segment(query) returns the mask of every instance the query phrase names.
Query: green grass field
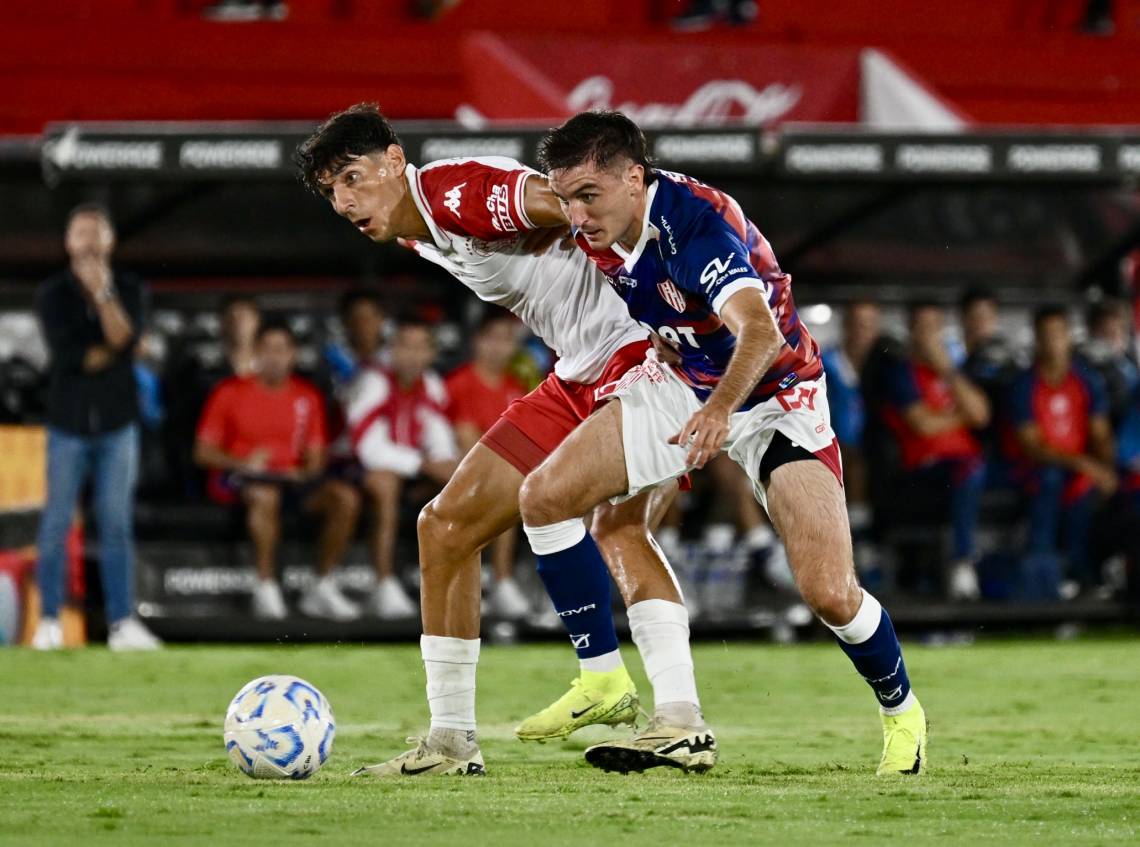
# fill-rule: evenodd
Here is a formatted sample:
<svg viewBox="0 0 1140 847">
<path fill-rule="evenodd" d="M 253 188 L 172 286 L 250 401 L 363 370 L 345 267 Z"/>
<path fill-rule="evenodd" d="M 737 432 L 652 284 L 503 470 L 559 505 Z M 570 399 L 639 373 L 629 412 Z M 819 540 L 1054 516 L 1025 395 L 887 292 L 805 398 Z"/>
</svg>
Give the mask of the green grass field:
<svg viewBox="0 0 1140 847">
<path fill-rule="evenodd" d="M 1119 844 L 1140 842 L 1140 638 L 1070 642 L 1018 641 L 939 649 L 908 647 L 909 670 L 932 723 L 931 767 L 924 777 L 883 781 L 873 776 L 881 740 L 872 696 L 837 649 L 827 644 L 787 647 L 738 643 L 697 645 L 696 656 L 706 711 L 722 745 L 721 763 L 703 777 L 662 770 L 627 777 L 595 771 L 583 762 L 580 751 L 604 732 L 562 744 L 524 746 L 511 735 L 515 721 L 560 693 L 574 671 L 570 651 L 551 645 L 484 649 L 478 708 L 488 778 L 382 781 L 347 778 L 349 770 L 404 750 L 404 737 L 426 729 L 422 671 L 416 646 L 174 648 L 153 655 L 112 655 L 101 649 L 46 655 L 20 650 L 0 651 L 0 739 L 0 845 L 268 844 L 284 837 L 289 843 L 362 844 L 623 845 L 869 843 Z M 329 696 L 339 721 L 334 753 L 320 774 L 305 783 L 254 782 L 230 767 L 221 744 L 221 722 L 228 700 L 246 680 L 265 673 L 292 673 L 309 679 Z"/>
</svg>

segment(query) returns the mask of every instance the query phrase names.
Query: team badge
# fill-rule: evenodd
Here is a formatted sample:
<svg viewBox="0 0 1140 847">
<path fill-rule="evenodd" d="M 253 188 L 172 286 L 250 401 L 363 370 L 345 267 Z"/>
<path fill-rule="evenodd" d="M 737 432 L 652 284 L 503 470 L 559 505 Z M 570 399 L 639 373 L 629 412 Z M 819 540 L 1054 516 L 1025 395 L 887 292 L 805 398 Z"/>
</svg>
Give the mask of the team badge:
<svg viewBox="0 0 1140 847">
<path fill-rule="evenodd" d="M 667 280 L 658 284 L 658 290 L 663 299 L 679 313 L 684 313 L 686 309 L 686 300 L 685 296 L 675 285 L 672 281 Z"/>
</svg>

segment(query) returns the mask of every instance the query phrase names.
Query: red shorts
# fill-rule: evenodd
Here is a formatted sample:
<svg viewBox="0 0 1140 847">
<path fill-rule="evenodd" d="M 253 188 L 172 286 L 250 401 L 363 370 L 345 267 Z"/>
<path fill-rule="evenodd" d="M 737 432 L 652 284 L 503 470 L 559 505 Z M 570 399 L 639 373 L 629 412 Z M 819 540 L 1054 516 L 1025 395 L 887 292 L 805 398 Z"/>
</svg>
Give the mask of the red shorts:
<svg viewBox="0 0 1140 847">
<path fill-rule="evenodd" d="M 603 373 L 596 382 L 586 384 L 567 382 L 552 373 L 536 388 L 527 395 L 512 402 L 495 423 L 479 440 L 526 476 L 549 456 L 568 435 L 602 403 L 595 396 L 596 389 L 617 380 L 630 369 L 644 362 L 650 342 L 642 341 L 629 344 L 616 351 L 607 362 Z"/>
</svg>

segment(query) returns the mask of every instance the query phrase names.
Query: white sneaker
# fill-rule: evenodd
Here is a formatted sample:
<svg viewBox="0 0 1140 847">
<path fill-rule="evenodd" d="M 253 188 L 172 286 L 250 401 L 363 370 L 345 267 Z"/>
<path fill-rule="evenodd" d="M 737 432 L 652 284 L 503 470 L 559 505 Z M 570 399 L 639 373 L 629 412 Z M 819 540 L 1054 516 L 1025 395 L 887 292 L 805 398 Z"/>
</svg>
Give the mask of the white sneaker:
<svg viewBox="0 0 1140 847">
<path fill-rule="evenodd" d="M 966 560 L 962 560 L 953 564 L 949 573 L 948 588 L 950 599 L 957 600 L 974 601 L 979 599 L 981 595 L 977 574 L 973 562 Z"/>
<path fill-rule="evenodd" d="M 39 650 L 58 650 L 63 648 L 63 633 L 61 624 L 58 618 L 42 618 L 39 622 L 31 642 L 32 649 Z"/>
<path fill-rule="evenodd" d="M 431 749 L 424 738 L 408 738 L 407 743 L 414 743 L 416 747 L 380 764 L 362 767 L 352 772 L 352 776 L 394 777 L 407 776 L 441 776 L 445 775 L 466 776 L 484 776 L 486 772 L 481 752 L 476 748 L 472 754 L 462 758 L 454 758 L 442 752 Z"/>
<path fill-rule="evenodd" d="M 408 595 L 400 583 L 395 577 L 389 576 L 379 580 L 367 603 L 369 613 L 382 619 L 394 619 L 415 617 L 419 611 L 416 604 Z"/>
<path fill-rule="evenodd" d="M 137 618 L 132 616 L 117 622 L 111 625 L 107 643 L 110 650 L 115 651 L 143 651 L 156 650 L 162 648 L 163 642 L 150 632 Z"/>
<path fill-rule="evenodd" d="M 331 576 L 326 576 L 321 578 L 306 591 L 299 604 L 300 611 L 307 616 L 341 622 L 353 621 L 360 617 L 360 608 L 342 593 Z"/>
<path fill-rule="evenodd" d="M 518 584 L 513 578 L 509 577 L 496 582 L 491 592 L 490 603 L 491 615 L 508 620 L 521 620 L 530 614 L 531 606 Z"/>
<path fill-rule="evenodd" d="M 272 580 L 259 580 L 254 590 L 252 600 L 252 609 L 254 617 L 259 620 L 274 621 L 284 620 L 288 613 L 279 584 Z"/>
</svg>

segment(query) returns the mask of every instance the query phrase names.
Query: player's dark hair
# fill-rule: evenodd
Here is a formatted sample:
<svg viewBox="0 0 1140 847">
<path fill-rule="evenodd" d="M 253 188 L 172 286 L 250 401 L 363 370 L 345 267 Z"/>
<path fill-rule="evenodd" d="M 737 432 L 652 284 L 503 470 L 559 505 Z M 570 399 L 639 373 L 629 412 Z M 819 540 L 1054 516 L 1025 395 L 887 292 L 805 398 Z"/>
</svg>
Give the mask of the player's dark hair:
<svg viewBox="0 0 1140 847">
<path fill-rule="evenodd" d="M 538 159 L 542 168 L 547 172 L 575 167 L 589 162 L 601 170 L 618 160 L 627 159 L 644 168 L 646 185 L 653 181 L 652 162 L 648 152 L 648 143 L 642 130 L 631 120 L 620 112 L 600 110 L 580 113 L 548 133 L 539 144 Z"/>
<path fill-rule="evenodd" d="M 65 228 L 70 226 L 73 220 L 78 217 L 85 215 L 94 215 L 103 218 L 113 230 L 114 228 L 114 220 L 108 207 L 102 203 L 94 202 L 83 202 L 73 207 L 68 213 L 65 224 Z"/>
<path fill-rule="evenodd" d="M 1039 331 L 1043 323 L 1051 319 L 1060 318 L 1068 322 L 1069 313 L 1067 307 L 1058 303 L 1048 303 L 1040 306 L 1035 310 L 1033 323 L 1035 331 Z"/>
<path fill-rule="evenodd" d="M 303 184 L 319 196 L 322 188 L 320 179 L 336 173 L 355 158 L 384 150 L 389 146 L 400 142 L 390 123 L 375 103 L 359 103 L 331 116 L 295 150 L 293 158 Z"/>
<path fill-rule="evenodd" d="M 256 341 L 260 342 L 268 335 L 272 333 L 283 333 L 295 347 L 297 343 L 297 338 L 295 333 L 286 319 L 280 316 L 271 316 L 264 318 L 260 323 L 256 335 Z"/>
<path fill-rule="evenodd" d="M 368 303 L 382 315 L 386 313 L 382 297 L 378 291 L 372 288 L 360 286 L 348 289 L 339 297 L 337 311 L 342 321 L 346 319 L 353 308 L 359 303 Z"/>
<path fill-rule="evenodd" d="M 959 301 L 959 307 L 960 311 L 964 312 L 968 310 L 977 303 L 986 302 L 992 303 L 996 306 L 998 301 L 996 296 L 991 289 L 983 286 L 975 286 L 966 290 Z"/>
</svg>

